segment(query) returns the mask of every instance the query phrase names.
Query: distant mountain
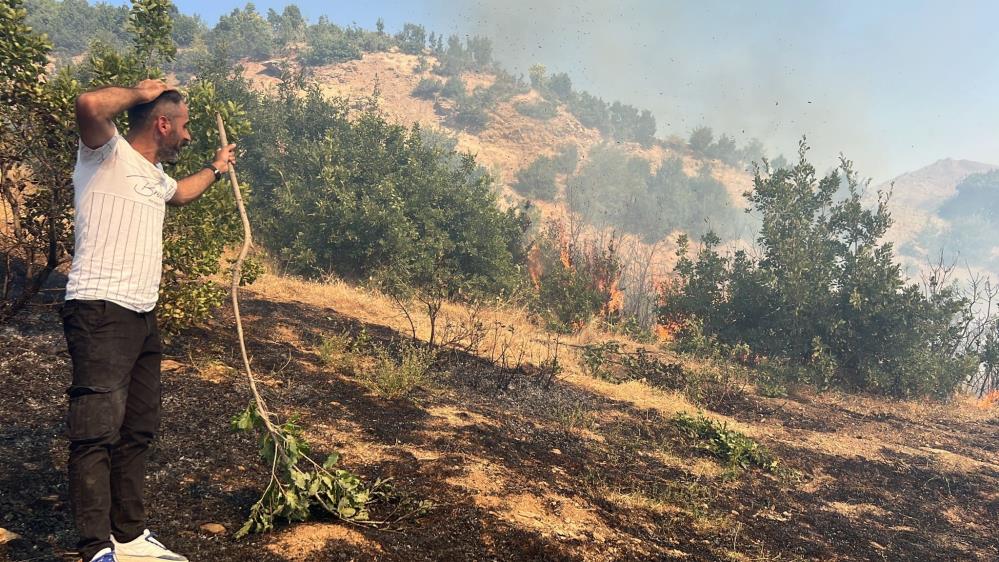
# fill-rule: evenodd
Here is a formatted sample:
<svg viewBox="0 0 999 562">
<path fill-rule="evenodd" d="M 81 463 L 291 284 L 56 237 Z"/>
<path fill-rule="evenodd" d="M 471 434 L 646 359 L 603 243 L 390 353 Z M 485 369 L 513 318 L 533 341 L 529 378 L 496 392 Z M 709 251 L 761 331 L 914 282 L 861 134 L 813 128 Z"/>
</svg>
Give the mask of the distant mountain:
<svg viewBox="0 0 999 562">
<path fill-rule="evenodd" d="M 898 244 L 910 242 L 929 224 L 941 225 L 937 212 L 943 204 L 957 193 L 957 185 L 970 175 L 991 171 L 999 168 L 995 165 L 967 160 L 956 160 L 948 158 L 940 160 L 920 169 L 902 174 L 893 179 L 878 186 L 868 194 L 869 200 L 874 200 L 876 190 L 886 191 L 891 189 L 892 194 L 890 206 L 895 222 L 889 237 Z"/>
<path fill-rule="evenodd" d="M 894 206 L 920 209 L 928 211 L 936 211 L 944 201 L 955 195 L 957 185 L 970 175 L 999 169 L 999 165 L 995 165 L 967 160 L 957 160 L 946 158 L 917 170 L 905 173 L 880 186 L 884 190 L 894 183 L 893 198 Z"/>
<path fill-rule="evenodd" d="M 971 176 L 999 169 L 999 165 L 947 158 L 927 166 L 901 175 L 877 187 L 881 190 L 892 190 L 890 205 L 894 223 L 888 238 L 895 243 L 897 252 L 911 275 L 916 275 L 928 262 L 938 258 L 942 250 L 948 261 L 956 261 L 973 269 L 997 273 L 991 260 L 984 262 L 976 258 L 981 252 L 962 247 L 971 241 L 955 244 L 955 240 L 961 240 L 947 234 L 954 232 L 953 213 L 946 218 L 940 215 L 943 208 L 958 195 L 958 186 Z M 873 200 L 874 192 L 867 195 Z"/>
</svg>

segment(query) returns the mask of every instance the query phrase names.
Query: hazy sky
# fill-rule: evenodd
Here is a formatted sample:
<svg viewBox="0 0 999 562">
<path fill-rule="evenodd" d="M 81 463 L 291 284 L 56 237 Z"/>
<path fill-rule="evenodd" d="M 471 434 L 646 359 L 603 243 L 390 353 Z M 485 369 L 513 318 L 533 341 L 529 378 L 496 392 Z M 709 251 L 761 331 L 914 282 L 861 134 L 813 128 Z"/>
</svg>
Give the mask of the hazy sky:
<svg viewBox="0 0 999 562">
<path fill-rule="evenodd" d="M 532 63 L 544 63 L 550 71 L 567 71 L 576 88 L 654 111 L 661 136 L 674 134 L 686 137 L 692 128 L 703 124 L 736 137 L 740 142 L 755 136 L 764 141 L 770 153 L 793 153 L 802 133 L 807 136 L 819 169 L 830 166 L 839 152 L 854 160 L 860 173 L 878 182 L 947 157 L 999 163 L 999 2 L 841 1 L 672 2 L 663 0 L 563 2 L 540 0 L 464 1 L 408 1 L 322 2 L 312 0 L 296 2 L 310 21 L 326 14 L 333 22 L 372 28 L 379 16 L 393 33 L 405 22 L 421 23 L 430 31 L 484 35 L 493 39 L 495 56 L 509 71 L 525 73 Z M 182 12 L 200 14 L 209 25 L 242 2 L 227 0 L 208 4 L 191 0 L 175 0 Z M 257 11 L 279 10 L 289 2 L 268 0 L 256 2 Z"/>
</svg>

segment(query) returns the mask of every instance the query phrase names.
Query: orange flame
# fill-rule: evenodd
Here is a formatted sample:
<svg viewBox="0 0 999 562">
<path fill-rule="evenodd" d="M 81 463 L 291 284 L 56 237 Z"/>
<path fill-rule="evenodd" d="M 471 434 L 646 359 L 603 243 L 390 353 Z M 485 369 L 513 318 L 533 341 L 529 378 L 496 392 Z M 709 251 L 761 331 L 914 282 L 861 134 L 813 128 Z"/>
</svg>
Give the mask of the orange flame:
<svg viewBox="0 0 999 562">
<path fill-rule="evenodd" d="M 994 407 L 999 406 L 999 388 L 986 394 L 979 399 L 977 406 L 981 409 L 989 409 Z"/>
<path fill-rule="evenodd" d="M 656 324 L 654 330 L 657 337 L 663 342 L 669 342 L 674 340 L 681 327 L 678 323 L 671 322 L 666 324 Z"/>
<path fill-rule="evenodd" d="M 606 307 L 606 315 L 608 316 L 620 313 L 623 308 L 624 302 L 624 294 L 619 285 L 619 279 L 614 279 L 609 289 L 609 298 Z"/>
<path fill-rule="evenodd" d="M 536 288 L 540 288 L 540 280 L 544 269 L 542 259 L 542 254 L 539 245 L 535 243 L 533 244 L 528 252 L 527 259 L 528 271 L 532 282 Z"/>
</svg>

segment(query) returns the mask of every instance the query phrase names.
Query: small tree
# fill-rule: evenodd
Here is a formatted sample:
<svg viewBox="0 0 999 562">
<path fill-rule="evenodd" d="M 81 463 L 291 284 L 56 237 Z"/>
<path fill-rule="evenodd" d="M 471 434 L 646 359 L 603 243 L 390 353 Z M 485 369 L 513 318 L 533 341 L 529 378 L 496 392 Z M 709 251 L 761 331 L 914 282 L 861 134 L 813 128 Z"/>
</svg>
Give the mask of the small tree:
<svg viewBox="0 0 999 562">
<path fill-rule="evenodd" d="M 531 66 L 529 70 L 529 75 L 532 88 L 539 91 L 543 92 L 547 85 L 546 67 L 542 64 L 538 63 Z"/>
<path fill-rule="evenodd" d="M 55 269 L 68 261 L 72 245 L 71 217 L 72 192 L 71 181 L 76 141 L 72 107 L 78 85 L 64 74 L 53 80 L 46 78 L 45 68 L 51 47 L 46 39 L 35 34 L 25 21 L 27 15 L 20 0 L 7 0 L 0 4 L 0 124 L 0 205 L 3 221 L 0 225 L 0 244 L 2 284 L 0 288 L 0 324 L 16 314 L 41 289 Z"/>
<path fill-rule="evenodd" d="M 421 25 L 409 23 L 405 23 L 402 30 L 396 36 L 399 47 L 402 52 L 410 54 L 421 54 L 426 44 L 426 29 Z"/>
<path fill-rule="evenodd" d="M 691 149 L 692 150 L 699 153 L 704 153 L 713 142 L 713 133 L 710 127 L 703 126 L 694 129 L 690 135 L 688 143 Z"/>
</svg>

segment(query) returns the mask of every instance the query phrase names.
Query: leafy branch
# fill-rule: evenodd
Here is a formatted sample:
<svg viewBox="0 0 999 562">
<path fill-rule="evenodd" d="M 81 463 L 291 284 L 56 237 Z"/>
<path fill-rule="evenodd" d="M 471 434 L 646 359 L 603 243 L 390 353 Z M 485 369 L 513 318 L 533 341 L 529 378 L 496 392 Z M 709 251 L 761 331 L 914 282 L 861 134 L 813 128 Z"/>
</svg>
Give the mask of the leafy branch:
<svg viewBox="0 0 999 562">
<path fill-rule="evenodd" d="M 370 520 L 367 505 L 390 490 L 386 481 L 378 480 L 369 488 L 353 473 L 336 467 L 340 456 L 332 452 L 321 465 L 309 456 L 310 448 L 302 436 L 302 428 L 293 420 L 277 425 L 259 390 L 248 358 L 238 300 L 238 293 L 243 263 L 252 245 L 252 233 L 239 186 L 234 166 L 230 164 L 229 175 L 244 231 L 243 243 L 232 270 L 231 295 L 243 364 L 254 399 L 244 411 L 233 419 L 233 428 L 245 431 L 262 430 L 260 453 L 262 460 L 271 467 L 270 479 L 260 499 L 252 506 L 249 518 L 237 533 L 236 537 L 243 537 L 252 532 L 265 532 L 273 529 L 275 518 L 282 517 L 289 521 L 303 521 L 309 518 L 313 507 L 318 507 L 343 520 L 359 522 Z M 221 145 L 228 145 L 222 116 L 217 113 L 216 118 Z"/>
</svg>

